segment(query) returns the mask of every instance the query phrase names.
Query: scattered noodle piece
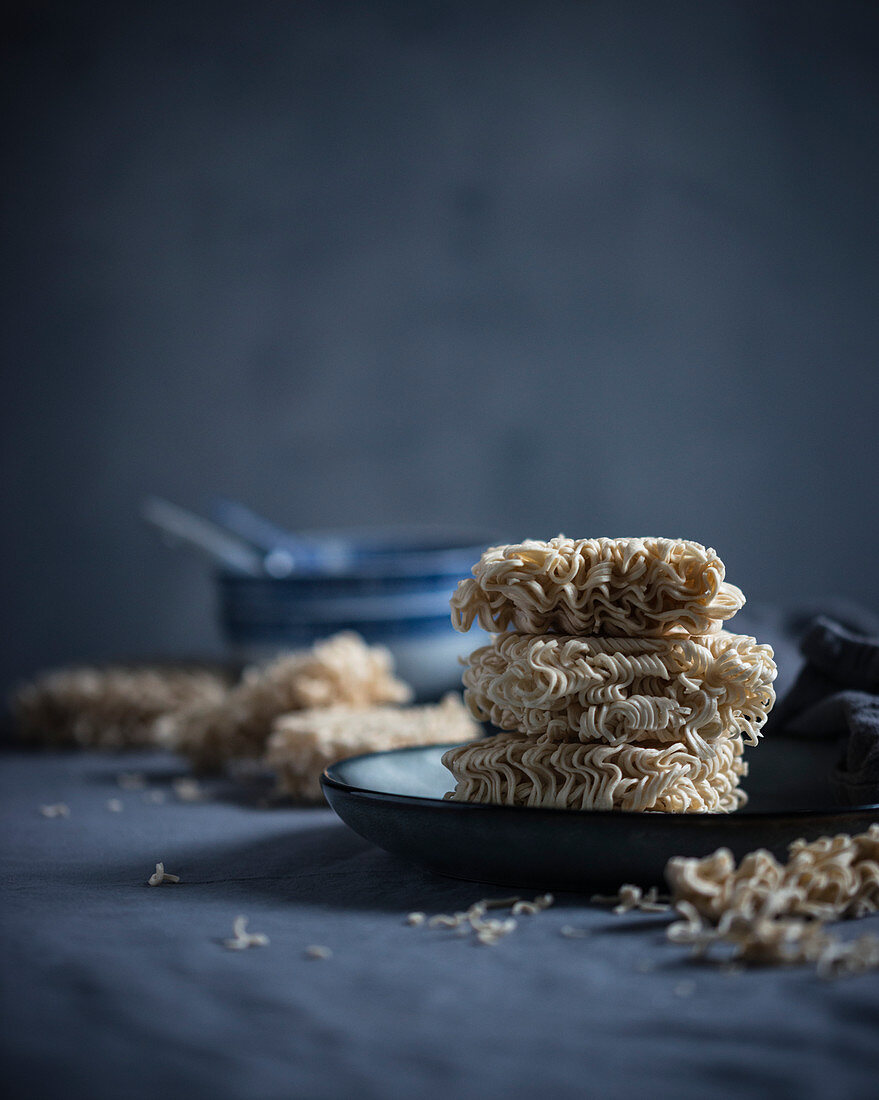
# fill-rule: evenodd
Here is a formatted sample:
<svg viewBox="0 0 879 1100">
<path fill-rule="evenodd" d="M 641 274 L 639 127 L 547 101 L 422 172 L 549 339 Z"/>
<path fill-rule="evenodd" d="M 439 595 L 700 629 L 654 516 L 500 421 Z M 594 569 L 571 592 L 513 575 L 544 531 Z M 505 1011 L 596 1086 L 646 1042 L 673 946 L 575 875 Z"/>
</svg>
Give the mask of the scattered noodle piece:
<svg viewBox="0 0 879 1100">
<path fill-rule="evenodd" d="M 610 638 L 510 633 L 496 635 L 491 645 L 480 647 L 471 654 L 463 674 L 465 702 L 477 720 L 488 721 L 503 730 L 556 741 L 608 742 L 613 745 L 633 741 L 683 741 L 693 753 L 704 759 L 713 755 L 715 740 L 734 732 L 741 733 L 747 745 L 756 745 L 775 698 L 772 684 L 777 674 L 772 649 L 750 637 L 725 631 L 699 638 Z"/>
<path fill-rule="evenodd" d="M 313 945 L 306 948 L 305 953 L 306 958 L 314 960 L 324 960 L 332 958 L 333 954 L 332 950 L 328 947 L 319 945 Z"/>
<path fill-rule="evenodd" d="M 150 877 L 147 884 L 152 887 L 167 884 L 176 884 L 181 881 L 179 876 L 167 873 L 165 871 L 163 862 L 158 862 L 154 873 Z"/>
<path fill-rule="evenodd" d="M 487 946 L 493 946 L 516 929 L 517 921 L 513 918 L 517 915 L 532 915 L 543 911 L 555 902 L 552 894 L 543 894 L 530 903 L 517 896 L 495 899 L 481 899 L 464 911 L 458 911 L 453 914 L 437 914 L 426 921 L 429 928 L 442 928 L 453 930 L 458 937 L 469 937 L 473 932 L 475 942 Z M 495 909 L 511 909 L 512 916 L 505 919 L 486 918 L 486 912 Z M 417 912 L 406 919 L 408 924 L 422 924 L 425 915 Z M 421 919 L 411 920 L 413 916 Z"/>
<path fill-rule="evenodd" d="M 340 705 L 368 706 L 380 703 L 405 703 L 412 697 L 410 688 L 394 676 L 391 653 L 382 646 L 368 646 L 358 634 L 345 632 L 317 643 L 309 650 L 283 655 L 268 665 L 247 670 L 240 683 L 218 703 L 193 707 L 164 722 L 160 734 L 161 743 L 189 757 L 195 767 L 204 771 L 218 771 L 227 761 L 239 758 L 257 758 L 262 754 L 274 721 L 289 712 Z"/>
<path fill-rule="evenodd" d="M 57 818 L 62 817 L 66 818 L 70 816 L 70 808 L 66 803 L 60 802 L 58 803 L 41 805 L 39 809 L 40 814 L 47 818 Z"/>
<path fill-rule="evenodd" d="M 265 946 L 269 944 L 269 939 L 264 933 L 250 933 L 246 931 L 248 920 L 246 916 L 238 915 L 233 922 L 233 937 L 223 941 L 223 946 L 230 950 L 244 950 L 252 947 Z"/>
<path fill-rule="evenodd" d="M 614 906 L 613 913 L 620 915 L 632 911 L 655 913 L 668 912 L 671 907 L 667 900 L 661 899 L 656 887 L 652 887 L 645 893 L 638 886 L 631 884 L 623 884 L 617 894 L 609 896 L 593 895 L 590 900 L 596 904 L 610 904 Z"/>
<path fill-rule="evenodd" d="M 733 958 L 756 964 L 789 964 L 818 961 L 833 942 L 833 937 L 826 932 L 823 922 L 783 915 L 784 897 L 779 894 L 770 896 L 757 913 L 747 915 L 734 909 L 726 910 L 715 927 L 705 921 L 695 908 L 685 903 L 678 903 L 678 910 L 685 919 L 669 926 L 667 934 L 670 942 L 690 945 L 695 955 L 702 956 L 712 944 L 725 944 L 734 946 Z"/>
<path fill-rule="evenodd" d="M 198 668 L 137 666 L 129 667 L 118 666 L 102 668 L 71 668 L 45 673 L 18 689 L 11 700 L 19 734 L 28 741 L 48 744 L 111 748 L 141 747 L 156 744 L 159 720 L 187 707 L 218 702 L 225 694 L 224 677 L 216 672 Z"/>
<path fill-rule="evenodd" d="M 122 812 L 124 807 L 122 801 L 117 798 L 108 799 L 107 806 L 108 811 L 116 813 Z"/>
<path fill-rule="evenodd" d="M 712 758 L 701 760 L 680 743 L 608 745 L 542 741 L 503 733 L 446 751 L 442 759 L 456 780 L 456 788 L 444 797 L 451 800 L 584 810 L 658 811 L 676 813 L 729 812 L 744 804 L 747 796 L 738 786 L 740 777 L 746 773 L 741 736 L 731 735 L 717 742 Z"/>
<path fill-rule="evenodd" d="M 526 915 L 534 915 L 545 910 L 555 903 L 553 894 L 545 894 L 535 898 L 532 902 L 521 900 L 517 900 L 512 904 L 511 911 L 513 916 Z"/>
<path fill-rule="evenodd" d="M 475 622 L 491 633 L 510 629 L 530 634 L 555 633 L 573 635 L 602 634 L 608 636 L 704 635 L 714 632 L 746 602 L 739 588 L 724 582 L 725 567 L 714 551 L 692 541 L 656 538 L 570 539 L 561 535 L 546 542 L 535 540 L 488 549 L 473 568 L 473 577 L 461 581 L 451 601 L 453 626 L 465 632 Z"/>
<path fill-rule="evenodd" d="M 190 777 L 178 777 L 172 780 L 172 788 L 177 799 L 184 802 L 192 802 L 204 800 L 205 792 L 199 783 L 194 779 Z"/>
<path fill-rule="evenodd" d="M 432 928 L 439 927 L 457 928 L 466 917 L 465 913 L 461 912 L 453 915 L 441 914 L 434 916 L 428 920 L 428 926 Z"/>
<path fill-rule="evenodd" d="M 569 925 L 564 925 L 560 930 L 560 935 L 566 938 L 589 938 L 592 934 L 590 930 L 585 928 L 579 928 Z"/>
<path fill-rule="evenodd" d="M 514 919 L 509 918 L 503 921 L 497 920 L 484 921 L 476 930 L 476 938 L 479 943 L 488 946 L 493 946 L 502 938 L 516 929 L 517 925 Z"/>
<path fill-rule="evenodd" d="M 407 915 L 406 923 L 411 926 L 419 926 L 424 924 L 427 918 L 425 913 L 421 912 L 412 912 Z"/>
<path fill-rule="evenodd" d="M 266 762 L 277 773 L 279 792 L 303 801 L 323 801 L 319 778 L 325 767 L 343 757 L 413 745 L 425 745 L 465 741 L 479 734 L 480 728 L 466 710 L 458 695 L 450 693 L 438 704 L 415 707 L 339 707 L 310 710 L 283 716 L 276 721 L 267 746 Z"/>
<path fill-rule="evenodd" d="M 872 935 L 865 935 L 857 939 L 847 942 L 836 941 L 828 946 L 818 960 L 818 975 L 826 979 L 857 975 L 873 969 L 879 969 L 879 937 Z"/>
</svg>

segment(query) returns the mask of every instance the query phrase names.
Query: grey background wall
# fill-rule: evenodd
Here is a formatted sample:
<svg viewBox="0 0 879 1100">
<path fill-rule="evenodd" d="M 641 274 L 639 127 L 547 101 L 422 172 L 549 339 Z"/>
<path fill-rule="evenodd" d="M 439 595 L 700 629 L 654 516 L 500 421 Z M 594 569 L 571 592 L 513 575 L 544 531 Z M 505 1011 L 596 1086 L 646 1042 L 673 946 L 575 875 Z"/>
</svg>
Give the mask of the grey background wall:
<svg viewBox="0 0 879 1100">
<path fill-rule="evenodd" d="M 757 599 L 794 603 L 820 592 L 860 598 L 879 611 L 876 415 L 879 266 L 877 91 L 879 24 L 874 3 L 249 3 L 18 4 L 4 34 L 3 497 L 3 682 L 53 662 L 147 652 L 214 651 L 218 646 L 209 581 L 201 563 L 165 549 L 137 519 L 140 499 L 152 491 L 198 507 L 214 492 L 232 494 L 293 527 L 414 520 L 482 523 L 512 535 L 656 533 L 694 537 L 720 549 L 731 577 Z"/>
</svg>

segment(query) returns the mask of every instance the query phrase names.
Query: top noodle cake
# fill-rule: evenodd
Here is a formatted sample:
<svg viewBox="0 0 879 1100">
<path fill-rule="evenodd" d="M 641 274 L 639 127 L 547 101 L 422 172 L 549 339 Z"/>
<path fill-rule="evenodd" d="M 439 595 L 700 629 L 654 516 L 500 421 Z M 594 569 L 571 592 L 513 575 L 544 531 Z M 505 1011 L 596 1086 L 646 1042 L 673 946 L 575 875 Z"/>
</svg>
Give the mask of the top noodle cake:
<svg viewBox="0 0 879 1100">
<path fill-rule="evenodd" d="M 461 581 L 451 600 L 453 625 L 466 632 L 474 622 L 489 632 L 512 630 L 524 633 L 652 637 L 713 634 L 745 604 L 744 595 L 737 587 L 725 582 L 725 566 L 714 550 L 688 540 L 655 538 L 573 539 L 558 536 L 546 542 L 535 540 L 487 549 L 473 568 L 473 577 Z"/>
</svg>

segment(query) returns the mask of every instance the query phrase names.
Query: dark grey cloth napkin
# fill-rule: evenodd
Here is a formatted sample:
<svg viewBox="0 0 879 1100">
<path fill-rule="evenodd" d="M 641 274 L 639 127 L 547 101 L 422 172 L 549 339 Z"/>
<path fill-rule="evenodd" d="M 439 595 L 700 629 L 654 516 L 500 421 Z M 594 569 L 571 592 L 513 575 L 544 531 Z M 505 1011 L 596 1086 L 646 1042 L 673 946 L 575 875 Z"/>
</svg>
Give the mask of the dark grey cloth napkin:
<svg viewBox="0 0 879 1100">
<path fill-rule="evenodd" d="M 801 638 L 800 649 L 805 661 L 792 687 L 774 709 L 770 728 L 772 732 L 808 738 L 837 738 L 840 743 L 840 758 L 831 779 L 833 792 L 844 803 L 859 804 L 879 801 L 879 632 L 866 632 L 860 623 L 843 623 L 825 616 L 819 616 L 812 621 Z"/>
</svg>

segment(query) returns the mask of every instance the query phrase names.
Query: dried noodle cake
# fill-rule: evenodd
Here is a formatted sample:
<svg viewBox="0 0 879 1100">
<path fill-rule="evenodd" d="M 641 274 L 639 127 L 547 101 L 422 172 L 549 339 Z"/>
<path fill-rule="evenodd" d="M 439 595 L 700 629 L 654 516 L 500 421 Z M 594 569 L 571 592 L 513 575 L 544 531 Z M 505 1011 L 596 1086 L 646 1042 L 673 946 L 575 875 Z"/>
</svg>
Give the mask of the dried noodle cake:
<svg viewBox="0 0 879 1100">
<path fill-rule="evenodd" d="M 193 708 L 165 724 L 161 737 L 165 745 L 188 756 L 195 767 L 203 771 L 215 771 L 231 759 L 261 757 L 275 719 L 288 712 L 339 705 L 366 706 L 385 703 L 405 703 L 411 699 L 411 688 L 394 676 L 392 656 L 384 647 L 367 645 L 357 633 L 344 632 L 317 643 L 309 650 L 286 654 L 268 665 L 248 670 L 239 684 L 218 704 Z"/>
<path fill-rule="evenodd" d="M 724 581 L 726 567 L 713 550 L 691 541 L 658 538 L 572 539 L 559 536 L 546 542 L 534 540 L 488 549 L 473 568 L 473 577 L 461 581 L 451 600 L 453 625 L 464 632 L 475 622 L 489 632 L 512 630 L 532 634 L 555 633 L 574 635 L 636 636 L 703 635 L 715 632 L 745 604 L 740 589 Z"/>
<path fill-rule="evenodd" d="M 680 743 L 664 744 L 655 742 L 617 745 L 550 742 L 504 733 L 447 751 L 441 758 L 456 780 L 455 790 L 445 795 L 446 799 L 520 806 L 589 810 L 654 811 L 676 813 L 731 812 L 747 802 L 745 793 L 738 787 L 740 777 L 746 774 L 741 736 L 731 735 L 716 741 L 711 759 L 701 760 Z"/>
<path fill-rule="evenodd" d="M 755 745 L 775 698 L 772 683 L 777 673 L 770 646 L 757 644 L 754 638 L 722 631 L 701 637 L 635 638 L 580 637 L 510 633 L 495 635 L 492 644 L 471 652 L 463 676 L 466 703 L 475 717 L 508 731 L 558 741 L 608 742 L 681 741 L 702 760 L 711 755 L 715 739 L 731 732 L 742 733 L 747 744 Z"/>
<path fill-rule="evenodd" d="M 267 747 L 266 762 L 277 773 L 279 790 L 294 798 L 306 801 L 322 801 L 320 775 L 327 765 L 348 756 L 409 746 L 449 743 L 477 737 L 480 730 L 463 705 L 459 695 L 449 694 L 438 704 L 404 708 L 388 706 L 367 708 L 341 707 L 309 710 L 283 716 L 275 722 Z"/>
<path fill-rule="evenodd" d="M 46 673 L 18 688 L 11 701 L 18 732 L 23 739 L 36 743 L 106 748 L 142 747 L 157 743 L 160 724 L 167 716 L 193 706 L 212 706 L 224 698 L 228 689 L 223 672 L 196 666 L 165 666 L 133 665 L 69 668 Z"/>
</svg>

